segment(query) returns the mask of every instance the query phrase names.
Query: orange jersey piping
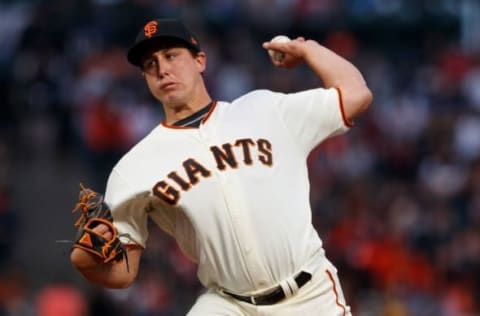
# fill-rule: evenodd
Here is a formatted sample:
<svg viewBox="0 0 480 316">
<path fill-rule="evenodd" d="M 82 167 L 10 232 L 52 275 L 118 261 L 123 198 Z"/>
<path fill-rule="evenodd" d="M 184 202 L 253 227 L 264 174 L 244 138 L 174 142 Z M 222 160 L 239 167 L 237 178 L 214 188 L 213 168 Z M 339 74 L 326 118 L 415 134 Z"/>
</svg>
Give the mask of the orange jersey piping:
<svg viewBox="0 0 480 316">
<path fill-rule="evenodd" d="M 217 103 L 217 101 L 214 101 L 213 105 L 212 106 L 205 116 L 202 120 L 201 123 L 203 124 L 208 120 L 210 116 L 213 112 L 216 107 Z"/>
<path fill-rule="evenodd" d="M 340 89 L 341 88 L 335 87 L 338 93 L 339 103 L 341 113 L 344 124 L 348 127 L 352 127 L 353 126 L 353 122 L 346 117 L 344 106 L 342 93 Z"/>
</svg>

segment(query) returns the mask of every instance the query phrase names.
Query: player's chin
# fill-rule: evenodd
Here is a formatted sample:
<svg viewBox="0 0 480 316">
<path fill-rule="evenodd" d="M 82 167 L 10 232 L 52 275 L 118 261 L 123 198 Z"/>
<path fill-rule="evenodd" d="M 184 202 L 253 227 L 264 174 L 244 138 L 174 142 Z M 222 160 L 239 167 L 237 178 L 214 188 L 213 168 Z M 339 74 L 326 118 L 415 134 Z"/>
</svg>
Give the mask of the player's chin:
<svg viewBox="0 0 480 316">
<path fill-rule="evenodd" d="M 152 91 L 154 95 L 160 102 L 164 103 L 168 103 L 173 102 L 180 97 L 172 90 L 166 91 L 162 89 L 159 89 L 155 91 Z"/>
<path fill-rule="evenodd" d="M 162 98 L 160 99 L 162 103 L 170 108 L 177 108 L 185 104 L 185 98 L 178 94 L 171 92 L 173 93 L 164 94 Z"/>
</svg>

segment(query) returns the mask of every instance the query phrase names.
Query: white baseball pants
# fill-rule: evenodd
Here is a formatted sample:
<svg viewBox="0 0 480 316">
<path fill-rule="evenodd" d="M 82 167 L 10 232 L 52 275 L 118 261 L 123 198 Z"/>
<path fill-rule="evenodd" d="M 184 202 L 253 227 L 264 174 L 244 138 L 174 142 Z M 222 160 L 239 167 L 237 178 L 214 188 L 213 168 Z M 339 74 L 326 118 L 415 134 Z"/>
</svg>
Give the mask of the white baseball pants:
<svg viewBox="0 0 480 316">
<path fill-rule="evenodd" d="M 350 308 L 346 303 L 337 274 L 336 268 L 329 262 L 326 266 L 314 273 L 311 280 L 301 288 L 294 296 L 287 298 L 276 304 L 259 306 L 237 300 L 229 296 L 220 294 L 217 290 L 211 289 L 199 297 L 187 316 L 286 316 L 297 315 L 308 316 L 315 315 L 338 316 L 351 316 Z"/>
</svg>

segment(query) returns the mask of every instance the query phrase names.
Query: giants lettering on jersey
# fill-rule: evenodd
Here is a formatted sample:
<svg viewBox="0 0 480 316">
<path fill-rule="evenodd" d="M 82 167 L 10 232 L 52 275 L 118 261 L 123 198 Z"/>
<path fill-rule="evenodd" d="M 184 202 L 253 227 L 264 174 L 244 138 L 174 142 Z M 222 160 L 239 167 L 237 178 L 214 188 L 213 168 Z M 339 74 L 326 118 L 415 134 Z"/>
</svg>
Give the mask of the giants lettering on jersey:
<svg viewBox="0 0 480 316">
<path fill-rule="evenodd" d="M 254 163 L 255 158 L 261 163 L 266 166 L 271 166 L 273 162 L 272 151 L 272 145 L 268 140 L 260 139 L 256 140 L 248 139 L 239 139 L 232 143 L 226 143 L 220 146 L 211 146 L 210 150 L 215 160 L 217 169 L 221 171 L 225 171 L 229 168 L 235 169 L 239 167 L 239 162 L 243 162 L 243 165 L 250 166 Z M 167 176 L 168 179 L 164 179 L 156 183 L 153 189 L 153 193 L 167 203 L 171 205 L 176 205 L 179 201 L 181 191 L 187 191 L 192 187 L 199 183 L 200 179 L 210 177 L 212 172 L 193 158 L 187 158 L 182 164 L 184 172 L 186 176 L 181 176 L 178 171 L 171 171 Z M 252 152 L 255 147 L 257 155 L 253 157 Z"/>
</svg>

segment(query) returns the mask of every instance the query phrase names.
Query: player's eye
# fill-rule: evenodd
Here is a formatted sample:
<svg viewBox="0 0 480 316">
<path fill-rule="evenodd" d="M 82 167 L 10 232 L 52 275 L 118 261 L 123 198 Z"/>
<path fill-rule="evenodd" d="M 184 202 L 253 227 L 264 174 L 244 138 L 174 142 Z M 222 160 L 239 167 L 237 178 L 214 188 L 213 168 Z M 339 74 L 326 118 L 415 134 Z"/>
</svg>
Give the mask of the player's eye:
<svg viewBox="0 0 480 316">
<path fill-rule="evenodd" d="M 165 58 L 168 60 L 173 60 L 176 56 L 176 54 L 174 53 L 167 53 L 166 55 L 165 53 Z"/>
<path fill-rule="evenodd" d="M 149 72 L 153 71 L 157 69 L 157 60 L 154 58 L 149 58 L 151 59 L 147 59 L 142 65 L 142 70 L 145 72 Z"/>
</svg>

